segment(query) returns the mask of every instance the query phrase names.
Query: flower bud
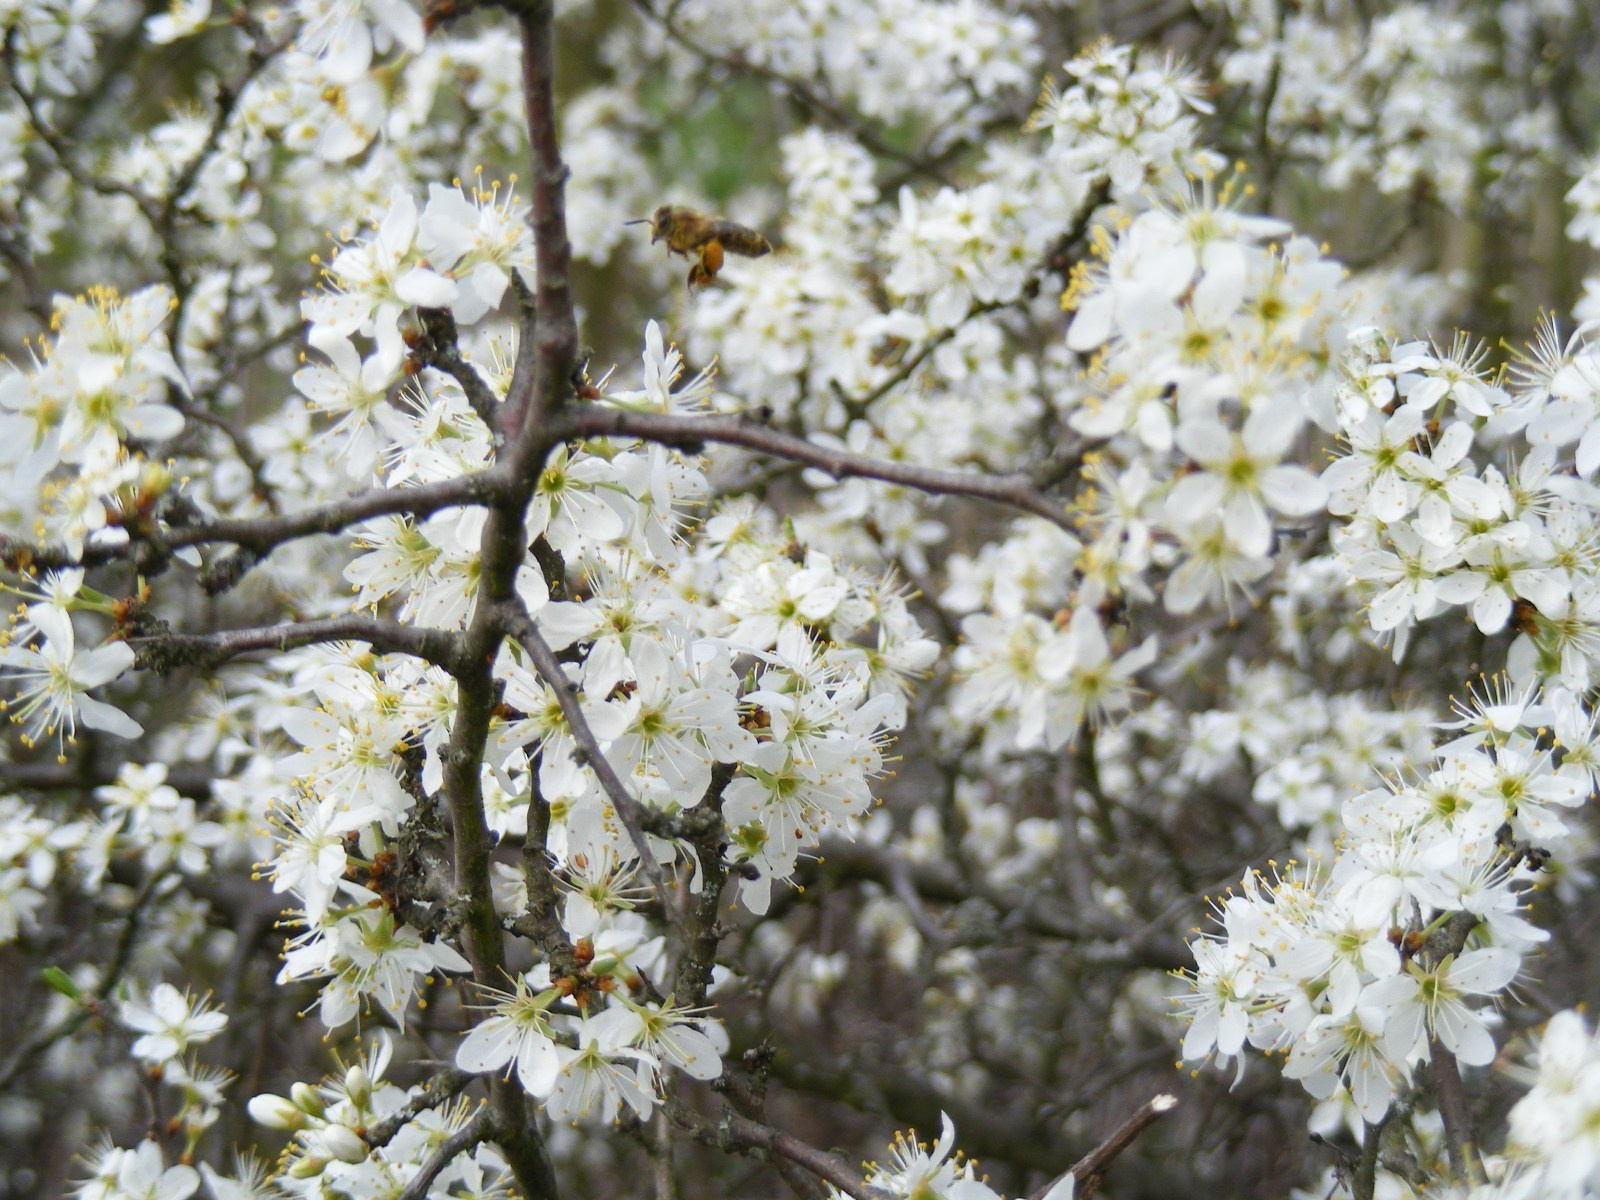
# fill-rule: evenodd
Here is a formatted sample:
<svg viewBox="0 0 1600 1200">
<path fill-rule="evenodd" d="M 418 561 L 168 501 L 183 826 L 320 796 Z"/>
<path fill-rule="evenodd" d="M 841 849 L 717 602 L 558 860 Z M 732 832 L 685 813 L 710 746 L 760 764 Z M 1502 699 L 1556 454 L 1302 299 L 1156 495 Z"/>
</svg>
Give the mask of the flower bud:
<svg viewBox="0 0 1600 1200">
<path fill-rule="evenodd" d="M 304 1157 L 294 1161 L 286 1173 L 290 1178 L 299 1179 L 310 1179 L 321 1175 L 327 1167 L 329 1160 L 321 1157 Z"/>
<path fill-rule="evenodd" d="M 346 1125 L 336 1123 L 328 1126 L 323 1130 L 321 1135 L 326 1146 L 340 1161 L 353 1164 L 364 1162 L 369 1155 L 369 1148 L 363 1139 Z"/>
<path fill-rule="evenodd" d="M 247 1104 L 247 1110 L 252 1120 L 267 1127 L 292 1132 L 304 1127 L 306 1120 L 304 1112 L 291 1101 L 275 1094 L 266 1093 L 252 1097 Z"/>
<path fill-rule="evenodd" d="M 295 1082 L 291 1087 L 291 1096 L 297 1107 L 310 1116 L 320 1118 L 324 1116 L 325 1106 L 322 1098 L 315 1088 L 302 1082 Z"/>
<path fill-rule="evenodd" d="M 372 1091 L 372 1085 L 370 1077 L 362 1065 L 356 1064 L 348 1069 L 344 1078 L 345 1091 L 351 1101 L 358 1109 L 365 1110 L 368 1106 Z"/>
</svg>

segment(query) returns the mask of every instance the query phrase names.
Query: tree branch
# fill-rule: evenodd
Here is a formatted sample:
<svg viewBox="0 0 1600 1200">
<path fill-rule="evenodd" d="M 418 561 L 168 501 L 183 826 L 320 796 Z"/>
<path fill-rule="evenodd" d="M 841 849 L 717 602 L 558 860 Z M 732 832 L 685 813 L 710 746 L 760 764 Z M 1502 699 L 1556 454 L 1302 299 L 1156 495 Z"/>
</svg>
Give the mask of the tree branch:
<svg viewBox="0 0 1600 1200">
<path fill-rule="evenodd" d="M 1429 1036 L 1429 1050 L 1435 1097 L 1444 1128 L 1444 1136 L 1452 1171 L 1458 1180 L 1472 1187 L 1482 1184 L 1486 1177 L 1467 1098 L 1455 1055 L 1434 1035 Z"/>
<path fill-rule="evenodd" d="M 692 846 L 700 865 L 701 892 L 686 902 L 684 925 L 685 944 L 675 969 L 674 990 L 680 1002 L 691 1007 L 703 1004 L 711 983 L 721 937 L 721 900 L 730 873 L 723 860 L 723 844 L 727 834 L 722 812 L 722 795 L 735 770 L 728 764 L 715 765 L 708 793 L 695 808 L 677 814 L 676 823 Z"/>
<path fill-rule="evenodd" d="M 497 467 L 480 472 L 412 487 L 367 489 L 324 505 L 274 517 L 219 519 L 171 529 L 164 538 L 173 547 L 219 543 L 232 544 L 263 552 L 300 537 L 337 532 L 363 520 L 393 514 L 426 515 L 448 507 L 489 504 L 506 488 L 508 473 Z"/>
<path fill-rule="evenodd" d="M 495 428 L 500 402 L 473 365 L 460 353 L 458 328 L 451 312 L 445 309 L 419 308 L 417 314 L 423 336 L 413 353 L 418 362 L 446 374 L 460 386 L 471 407 L 490 430 Z"/>
<path fill-rule="evenodd" d="M 1352 1190 L 1355 1200 L 1373 1200 L 1382 1139 L 1386 1128 L 1395 1113 L 1392 1107 L 1377 1122 L 1364 1122 L 1364 1131 L 1361 1152 L 1356 1162 Z"/>
<path fill-rule="evenodd" d="M 506 433 L 522 445 L 513 444 L 512 467 L 520 469 L 534 459 L 531 435 L 572 392 L 571 380 L 578 355 L 578 334 L 570 279 L 571 249 L 565 218 L 564 184 L 569 172 L 559 153 L 559 129 L 554 92 L 555 56 L 551 0 L 529 0 L 516 8 L 522 35 L 523 79 L 532 160 L 530 220 L 535 242 L 536 279 L 531 326 L 525 316 L 520 329 L 518 365 L 507 400 Z M 525 350 L 531 342 L 536 370 L 528 371 Z"/>
<path fill-rule="evenodd" d="M 201 584 L 212 591 L 224 591 L 276 546 L 304 537 L 337 532 L 372 517 L 400 514 L 422 516 L 450 507 L 489 504 L 505 491 L 512 479 L 508 471 L 498 466 L 478 473 L 407 488 L 374 487 L 319 506 L 277 516 L 198 521 L 164 529 L 159 537 L 162 550 L 211 544 L 232 544 L 245 552 L 242 563 L 231 564 L 227 558 L 201 571 Z M 140 542 L 111 546 L 87 545 L 79 556 L 58 545 L 38 544 L 0 534 L 0 561 L 13 571 L 95 566 L 130 558 Z"/>
<path fill-rule="evenodd" d="M 929 493 L 981 499 L 1014 508 L 1073 532 L 1074 524 L 1064 505 L 1039 493 L 1024 475 L 995 476 L 974 472 L 925 467 L 863 456 L 831 448 L 774 429 L 742 417 L 688 417 L 591 406 L 566 412 L 554 425 L 562 437 L 630 436 L 671 445 L 694 447 L 710 442 L 731 444 L 819 469 L 836 479 L 852 477 L 877 480 Z"/>
<path fill-rule="evenodd" d="M 527 904 L 523 914 L 507 922 L 509 929 L 535 941 L 548 961 L 552 978 L 577 976 L 582 968 L 577 961 L 573 945 L 559 918 L 560 892 L 552 870 L 552 861 L 547 849 L 550 821 L 550 808 L 541 791 L 536 763 L 530 773 L 530 789 L 527 831 L 522 845 L 523 875 L 527 892 Z"/>
<path fill-rule="evenodd" d="M 455 882 L 465 900 L 462 944 L 480 986 L 497 986 L 505 972 L 504 936 L 493 900 L 489 867 L 493 843 L 484 812 L 482 786 L 484 750 L 499 692 L 492 669 L 505 635 L 504 612 L 521 609 L 515 593 L 516 571 L 528 560 L 526 510 L 540 464 L 555 440 L 543 427 L 546 415 L 567 398 L 577 337 L 569 279 L 570 253 L 565 224 L 563 189 L 566 170 L 559 157 L 554 89 L 554 21 L 552 0 L 505 0 L 504 7 L 516 16 L 521 40 L 523 79 L 532 155 L 532 212 L 537 272 L 532 329 L 524 308 L 516 365 L 502 414 L 502 444 L 492 473 L 499 485 L 484 494 L 489 510 L 481 533 L 477 600 L 463 639 L 462 667 L 456 674 L 459 707 L 442 760 L 452 835 Z M 494 1135 L 529 1200 L 556 1200 L 560 1189 L 551 1157 L 519 1083 L 491 1077 L 489 1085 Z"/>
<path fill-rule="evenodd" d="M 411 626 L 360 614 L 344 616 L 203 634 L 160 633 L 127 637 L 128 644 L 135 650 L 137 667 L 163 674 L 186 666 L 205 671 L 246 653 L 265 650 L 282 652 L 297 646 L 343 641 L 367 642 L 376 652 L 409 654 L 449 670 L 458 663 L 460 635 L 448 631 Z"/>
<path fill-rule="evenodd" d="M 458 1155 L 488 1138 L 491 1126 L 489 1109 L 484 1108 L 477 1111 L 467 1123 L 446 1138 L 423 1165 L 399 1195 L 398 1200 L 424 1200 L 434 1180 Z"/>
</svg>

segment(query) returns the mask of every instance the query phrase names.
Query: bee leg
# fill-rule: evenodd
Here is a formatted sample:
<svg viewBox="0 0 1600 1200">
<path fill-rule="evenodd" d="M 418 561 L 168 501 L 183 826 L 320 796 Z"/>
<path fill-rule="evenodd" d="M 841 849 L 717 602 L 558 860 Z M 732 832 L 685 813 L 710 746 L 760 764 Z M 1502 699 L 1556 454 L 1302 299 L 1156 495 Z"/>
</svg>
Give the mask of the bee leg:
<svg viewBox="0 0 1600 1200">
<path fill-rule="evenodd" d="M 708 284 L 714 280 L 724 261 L 723 249 L 720 242 L 713 240 L 706 243 L 701 249 L 698 260 L 691 266 L 688 276 L 688 285 L 691 290 Z"/>
</svg>

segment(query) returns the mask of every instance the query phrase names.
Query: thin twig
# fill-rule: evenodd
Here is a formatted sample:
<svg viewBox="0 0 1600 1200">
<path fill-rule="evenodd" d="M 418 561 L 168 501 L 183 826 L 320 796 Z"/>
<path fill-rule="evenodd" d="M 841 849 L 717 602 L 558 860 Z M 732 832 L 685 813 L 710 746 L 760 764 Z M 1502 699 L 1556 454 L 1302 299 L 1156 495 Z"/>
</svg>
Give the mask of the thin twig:
<svg viewBox="0 0 1600 1200">
<path fill-rule="evenodd" d="M 112 997 L 124 972 L 132 959 L 145 905 L 161 881 L 167 878 L 167 872 L 157 869 L 146 876 L 131 901 L 112 956 L 94 990 L 96 995 L 80 999 L 68 1013 L 51 1028 L 38 1031 L 17 1045 L 10 1057 L 0 1068 L 0 1091 L 6 1089 L 36 1057 L 94 1017 L 103 1015 L 107 998 Z"/>
<path fill-rule="evenodd" d="M 1073 1165 L 1070 1172 L 1076 1180 L 1075 1200 L 1087 1200 L 1095 1194 L 1102 1178 L 1113 1161 L 1125 1150 L 1150 1126 L 1177 1106 L 1177 1096 L 1162 1092 L 1137 1110 L 1093 1150 Z M 1059 1179 L 1029 1195 L 1029 1200 L 1041 1200 Z"/>
<path fill-rule="evenodd" d="M 21 235 L 22 223 L 20 215 L 6 208 L 0 211 L 0 254 L 11 267 L 12 276 L 21 286 L 26 298 L 22 304 L 42 325 L 48 327 L 53 315 L 53 308 L 49 295 L 39 282 L 31 253 Z"/>
<path fill-rule="evenodd" d="M 401 1107 L 367 1129 L 364 1140 L 372 1147 L 380 1147 L 385 1145 L 420 1114 L 445 1104 L 461 1092 L 471 1083 L 474 1076 L 458 1068 L 447 1067 L 428 1079 L 411 1095 Z"/>
<path fill-rule="evenodd" d="M 804 1168 L 856 1200 L 885 1200 L 886 1192 L 866 1182 L 863 1176 L 838 1156 L 818 1149 L 785 1132 L 726 1110 L 713 1122 L 679 1102 L 669 1098 L 665 1104 L 671 1120 L 701 1143 L 729 1152 L 740 1151 L 758 1153 L 766 1157 L 777 1156 Z"/>
<path fill-rule="evenodd" d="M 943 184 L 952 182 L 937 159 L 901 149 L 889 142 L 871 126 L 851 112 L 839 101 L 808 83 L 741 56 L 715 52 L 704 47 L 680 29 L 673 17 L 676 5 L 666 13 L 658 13 L 644 0 L 634 0 L 640 11 L 657 23 L 669 39 L 704 62 L 720 66 L 732 72 L 752 75 L 780 88 L 802 107 L 821 116 L 844 131 L 872 153 L 901 163 Z"/>
<path fill-rule="evenodd" d="M 531 619 L 518 604 L 507 605 L 504 616 L 507 629 L 528 653 L 537 672 L 553 692 L 584 760 L 594 772 L 640 857 L 641 865 L 652 884 L 666 915 L 676 911 L 670 900 L 664 875 L 645 834 L 641 807 L 605 756 L 578 702 L 573 688 L 559 662 Z"/>
<path fill-rule="evenodd" d="M 1109 184 L 1102 182 L 1093 189 L 1085 199 L 1072 226 L 1053 242 L 1045 254 L 1030 270 L 1017 294 L 1008 300 L 983 301 L 973 304 L 962 318 L 952 325 L 935 333 L 904 357 L 894 372 L 873 388 L 857 397 L 850 396 L 836 381 L 832 382 L 833 391 L 851 419 L 863 417 L 874 403 L 908 380 L 937 349 L 951 339 L 974 318 L 1015 307 L 1036 295 L 1045 278 L 1052 272 L 1065 276 L 1071 267 L 1067 256 L 1084 242 L 1095 214 L 1110 197 Z"/>
<path fill-rule="evenodd" d="M 264 502 L 271 513 L 280 512 L 275 488 L 266 478 L 266 462 L 252 446 L 249 431 L 240 429 L 235 422 L 219 417 L 203 404 L 189 398 L 175 385 L 169 385 L 167 403 L 189 420 L 217 431 L 228 441 L 234 454 L 250 473 L 255 492 Z M 173 346 L 181 345 L 181 337 L 174 337 Z"/>
<path fill-rule="evenodd" d="M 24 107 L 30 128 L 49 149 L 59 165 L 73 180 L 89 190 L 104 195 L 120 195 L 130 198 L 153 227 L 159 219 L 159 205 L 139 188 L 114 179 L 84 171 L 73 160 L 73 145 L 67 137 L 55 129 L 44 117 L 33 94 L 21 85 L 16 59 L 16 26 L 6 30 L 3 55 L 12 90 Z"/>
<path fill-rule="evenodd" d="M 262 70 L 295 40 L 292 34 L 276 44 L 266 44 L 257 38 L 252 40 L 244 71 L 236 82 L 219 85 L 217 101 L 205 139 L 192 156 L 175 174 L 153 220 L 153 243 L 160 248 L 160 259 L 177 302 L 172 318 L 172 328 L 181 332 L 193 293 L 192 281 L 185 277 L 177 228 L 178 217 L 186 215 L 183 200 L 208 162 L 216 152 L 246 90 Z M 172 349 L 174 358 L 183 374 L 188 375 L 186 348 L 180 337 L 174 338 Z M 240 457 L 252 470 L 252 477 L 259 481 L 262 477 L 246 450 Z M 235 446 L 246 446 L 242 441 L 235 439 Z"/>
<path fill-rule="evenodd" d="M 1000 306 L 993 304 L 978 305 L 957 323 L 936 333 L 904 358 L 894 372 L 877 385 L 859 397 L 852 397 L 835 381 L 831 381 L 836 396 L 845 407 L 850 418 L 861 418 L 870 406 L 910 378 L 915 372 L 937 349 L 948 341 L 974 316 L 994 310 Z"/>
<path fill-rule="evenodd" d="M 1279 0 L 1274 6 L 1274 28 L 1272 57 L 1268 75 L 1262 89 L 1256 129 L 1256 148 L 1261 164 L 1263 179 L 1260 186 L 1263 211 L 1269 211 L 1274 187 L 1283 164 L 1282 157 L 1273 150 L 1271 113 L 1281 82 L 1285 49 L 1283 43 L 1287 4 Z"/>
</svg>

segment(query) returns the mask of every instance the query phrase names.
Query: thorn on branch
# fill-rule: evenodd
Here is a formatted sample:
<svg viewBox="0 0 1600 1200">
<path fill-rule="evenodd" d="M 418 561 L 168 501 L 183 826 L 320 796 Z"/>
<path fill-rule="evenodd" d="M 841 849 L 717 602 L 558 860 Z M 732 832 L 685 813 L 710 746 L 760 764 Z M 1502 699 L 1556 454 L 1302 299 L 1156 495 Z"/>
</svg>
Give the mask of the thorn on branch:
<svg viewBox="0 0 1600 1200">
<path fill-rule="evenodd" d="M 245 547 L 239 547 L 222 555 L 201 569 L 198 575 L 198 581 L 202 589 L 209 595 L 216 596 L 231 590 L 263 558 L 259 552 Z"/>
</svg>

